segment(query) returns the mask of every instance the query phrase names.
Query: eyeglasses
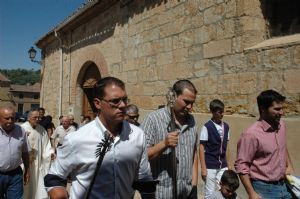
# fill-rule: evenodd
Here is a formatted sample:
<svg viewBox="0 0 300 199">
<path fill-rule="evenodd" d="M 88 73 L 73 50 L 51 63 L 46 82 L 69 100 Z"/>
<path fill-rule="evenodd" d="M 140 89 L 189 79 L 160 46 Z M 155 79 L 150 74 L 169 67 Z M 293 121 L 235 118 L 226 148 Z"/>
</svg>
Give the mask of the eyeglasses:
<svg viewBox="0 0 300 199">
<path fill-rule="evenodd" d="M 124 97 L 122 98 L 118 98 L 107 100 L 102 98 L 101 100 L 102 100 L 108 103 L 113 106 L 119 106 L 121 103 L 122 100 L 124 103 L 125 104 L 129 103 L 129 101 L 128 97 Z"/>
</svg>

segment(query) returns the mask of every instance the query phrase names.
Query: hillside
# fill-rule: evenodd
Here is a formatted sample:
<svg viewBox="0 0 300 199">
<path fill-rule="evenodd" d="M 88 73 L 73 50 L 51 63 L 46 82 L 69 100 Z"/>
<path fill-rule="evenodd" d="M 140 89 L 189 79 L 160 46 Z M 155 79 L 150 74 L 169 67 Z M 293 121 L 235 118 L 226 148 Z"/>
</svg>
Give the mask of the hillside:
<svg viewBox="0 0 300 199">
<path fill-rule="evenodd" d="M 0 69 L 0 72 L 4 75 L 10 80 L 12 84 L 24 85 L 28 83 L 32 85 L 33 84 L 37 82 L 40 82 L 40 70 L 36 70 L 30 69 L 32 70 L 22 69 Z"/>
</svg>

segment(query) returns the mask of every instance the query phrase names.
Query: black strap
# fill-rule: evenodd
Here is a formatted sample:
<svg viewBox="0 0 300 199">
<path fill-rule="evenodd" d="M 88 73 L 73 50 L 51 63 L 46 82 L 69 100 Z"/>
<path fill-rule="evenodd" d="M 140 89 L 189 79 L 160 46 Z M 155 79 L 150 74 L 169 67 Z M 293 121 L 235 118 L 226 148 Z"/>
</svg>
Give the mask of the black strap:
<svg viewBox="0 0 300 199">
<path fill-rule="evenodd" d="M 47 174 L 44 178 L 44 183 L 45 187 L 49 187 L 60 186 L 66 187 L 67 183 L 67 180 L 65 179 L 63 179 L 55 175 L 51 174 Z"/>
</svg>

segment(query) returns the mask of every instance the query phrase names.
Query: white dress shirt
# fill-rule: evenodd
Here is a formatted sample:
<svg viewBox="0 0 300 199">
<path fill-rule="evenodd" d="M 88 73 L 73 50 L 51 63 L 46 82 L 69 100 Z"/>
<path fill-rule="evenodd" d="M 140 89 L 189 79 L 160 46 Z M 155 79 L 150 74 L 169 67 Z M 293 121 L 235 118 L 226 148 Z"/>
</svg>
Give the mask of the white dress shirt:
<svg viewBox="0 0 300 199">
<path fill-rule="evenodd" d="M 96 178 L 91 195 L 90 199 L 126 199 L 132 198 L 133 194 L 132 184 L 136 179 L 147 181 L 152 180 L 152 176 L 148 159 L 146 145 L 143 131 L 139 128 L 125 121 L 124 120 L 121 134 L 115 138 L 110 150 L 106 154 Z M 107 131 L 101 122 L 98 117 L 95 120 L 82 127 L 77 131 L 67 135 L 64 140 L 63 145 L 58 150 L 56 159 L 51 166 L 49 174 L 57 175 L 61 178 L 66 179 L 69 174 L 71 174 L 72 180 L 72 186 L 70 192 L 70 199 L 79 199 L 84 198 L 94 174 L 98 158 L 96 158 L 95 153 L 98 144 L 104 137 L 104 132 Z"/>
</svg>

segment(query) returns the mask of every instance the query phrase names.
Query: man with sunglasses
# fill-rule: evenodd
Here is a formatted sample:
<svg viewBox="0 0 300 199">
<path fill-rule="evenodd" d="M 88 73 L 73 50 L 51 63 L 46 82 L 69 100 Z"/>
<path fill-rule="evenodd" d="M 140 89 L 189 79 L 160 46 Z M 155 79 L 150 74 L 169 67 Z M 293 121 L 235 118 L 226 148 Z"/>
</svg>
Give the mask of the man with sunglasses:
<svg viewBox="0 0 300 199">
<path fill-rule="evenodd" d="M 132 185 L 134 181 L 152 181 L 152 177 L 148 160 L 144 134 L 141 129 L 127 122 L 124 118 L 124 110 L 128 101 L 124 83 L 119 79 L 112 77 L 105 77 L 97 82 L 94 87 L 94 104 L 98 111 L 98 117 L 93 121 L 85 125 L 77 131 L 67 135 L 58 151 L 56 159 L 51 166 L 49 174 L 45 178 L 45 187 L 47 187 L 51 199 L 64 199 L 68 198 L 67 193 L 65 188 L 67 176 L 71 174 L 72 184 L 70 195 L 71 199 L 79 199 L 87 198 L 88 190 L 91 188 L 89 199 L 104 199 L 121 198 L 128 199 L 133 197 L 133 190 Z M 97 148 L 108 136 L 112 142 L 108 150 L 105 154 L 104 158 L 99 170 L 96 170 L 96 164 L 98 159 L 95 155 Z M 152 198 L 152 194 L 147 194 L 148 198 Z M 94 176 L 95 178 L 94 183 L 91 182 Z"/>
<path fill-rule="evenodd" d="M 171 109 L 169 106 L 157 110 L 149 114 L 143 121 L 141 126 L 145 133 L 148 149 L 148 156 L 150 161 L 153 178 L 158 180 L 161 182 L 157 185 L 156 194 L 156 198 L 164 199 L 177 198 L 183 199 L 190 198 L 197 198 L 197 180 L 198 176 L 197 167 L 197 147 L 198 143 L 197 128 L 194 118 L 190 113 L 196 98 L 197 91 L 194 85 L 188 80 L 179 80 L 173 85 L 172 90 L 175 95 L 175 99 Z M 174 196 L 175 192 L 174 191 L 173 167 L 175 167 L 177 171 L 177 181 L 177 197 Z M 171 154 L 172 148 L 175 148 L 175 150 L 177 165 L 173 165 Z M 172 131 L 170 128 L 172 119 L 174 121 L 176 130 Z M 173 110 L 173 114 L 169 112 Z M 173 119 L 170 117 L 174 116 Z"/>
</svg>

